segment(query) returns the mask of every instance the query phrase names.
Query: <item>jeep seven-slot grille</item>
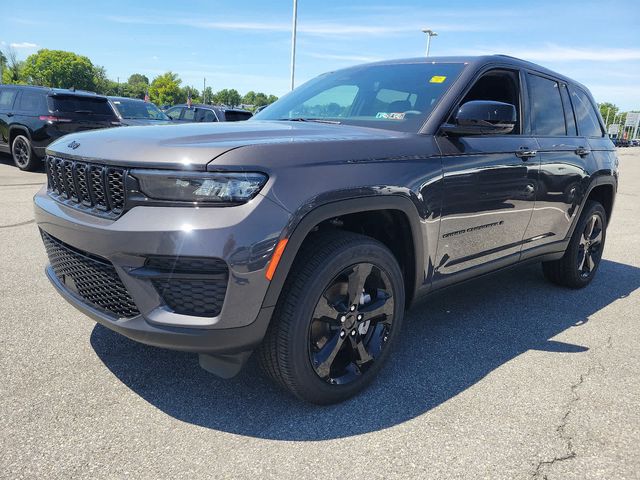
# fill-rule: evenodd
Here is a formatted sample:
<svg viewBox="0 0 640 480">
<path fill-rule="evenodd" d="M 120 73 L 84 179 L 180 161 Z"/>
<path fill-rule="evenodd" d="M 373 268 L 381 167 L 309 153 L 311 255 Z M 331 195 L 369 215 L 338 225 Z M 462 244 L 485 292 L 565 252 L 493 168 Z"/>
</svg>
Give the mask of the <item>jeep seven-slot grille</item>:
<svg viewBox="0 0 640 480">
<path fill-rule="evenodd" d="M 41 231 L 47 254 L 52 268 L 59 281 L 68 289 L 83 299 L 87 303 L 106 311 L 119 318 L 129 318 L 139 315 L 139 311 L 110 261 L 78 250 L 56 239 L 43 231 Z"/>
<path fill-rule="evenodd" d="M 60 158 L 47 155 L 46 166 L 49 193 L 55 198 L 65 204 L 79 208 L 91 213 L 99 215 L 116 216 L 122 213 L 125 203 L 125 187 L 126 169 Z"/>
</svg>

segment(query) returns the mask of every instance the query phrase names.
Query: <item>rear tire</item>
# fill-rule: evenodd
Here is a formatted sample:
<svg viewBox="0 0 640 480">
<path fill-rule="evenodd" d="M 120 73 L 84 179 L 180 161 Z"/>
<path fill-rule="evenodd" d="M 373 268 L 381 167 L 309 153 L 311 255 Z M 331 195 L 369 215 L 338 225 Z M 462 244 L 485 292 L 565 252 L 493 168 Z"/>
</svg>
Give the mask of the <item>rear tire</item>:
<svg viewBox="0 0 640 480">
<path fill-rule="evenodd" d="M 576 289 L 585 287 L 593 280 L 600 263 L 605 243 L 606 235 L 607 218 L 606 211 L 600 203 L 588 200 L 564 255 L 561 259 L 542 263 L 543 273 L 548 280 L 556 284 Z"/>
<path fill-rule="evenodd" d="M 401 328 L 404 312 L 405 295 L 402 272 L 394 256 L 386 246 L 372 238 L 348 232 L 331 231 L 320 234 L 305 244 L 299 253 L 286 281 L 264 340 L 257 353 L 260 365 L 268 376 L 300 399 L 317 404 L 328 404 L 340 402 L 360 392 L 372 381 L 384 363 Z"/>
<path fill-rule="evenodd" d="M 31 143 L 25 135 L 17 135 L 13 140 L 11 146 L 11 151 L 14 163 L 19 169 L 26 171 L 32 171 L 38 168 L 40 161 L 33 150 Z"/>
</svg>

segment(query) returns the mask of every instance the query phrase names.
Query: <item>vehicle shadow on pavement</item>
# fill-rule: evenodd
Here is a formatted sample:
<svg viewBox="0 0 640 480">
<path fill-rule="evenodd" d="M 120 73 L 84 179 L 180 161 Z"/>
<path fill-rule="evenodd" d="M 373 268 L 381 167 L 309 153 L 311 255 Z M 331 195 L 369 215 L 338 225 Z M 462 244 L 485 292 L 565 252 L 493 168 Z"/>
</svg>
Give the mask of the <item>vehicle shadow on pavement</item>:
<svg viewBox="0 0 640 480">
<path fill-rule="evenodd" d="M 93 329 L 91 343 L 97 355 L 122 382 L 150 403 L 169 415 L 185 422 L 240 435 L 279 440 L 320 440 L 351 436 L 384 429 L 414 418 L 445 402 L 476 383 L 492 371 L 529 349 L 549 351 L 553 354 L 580 354 L 589 348 L 550 339 L 568 328 L 579 328 L 595 313 L 640 287 L 640 268 L 603 260 L 598 275 L 591 286 L 579 291 L 556 287 L 544 281 L 538 265 L 514 269 L 435 294 L 411 310 L 407 316 L 402 335 L 388 364 L 370 388 L 357 397 L 339 405 L 319 407 L 297 401 L 263 377 L 254 358 L 235 379 L 222 380 L 200 369 L 195 355 L 148 347 L 129 340 L 99 325 Z"/>
</svg>

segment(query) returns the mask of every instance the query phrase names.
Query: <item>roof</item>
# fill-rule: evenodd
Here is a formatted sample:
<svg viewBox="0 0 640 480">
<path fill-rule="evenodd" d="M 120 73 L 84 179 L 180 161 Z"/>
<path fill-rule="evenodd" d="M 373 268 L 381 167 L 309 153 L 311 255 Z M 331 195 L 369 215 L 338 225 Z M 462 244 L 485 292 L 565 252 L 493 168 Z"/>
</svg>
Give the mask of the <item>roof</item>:
<svg viewBox="0 0 640 480">
<path fill-rule="evenodd" d="M 486 64 L 498 63 L 502 64 L 511 65 L 518 68 L 527 68 L 557 78 L 566 82 L 585 87 L 578 82 L 559 73 L 537 64 L 511 56 L 503 54 L 493 54 L 495 55 L 471 56 L 444 56 L 422 57 L 387 60 L 360 65 L 351 68 L 357 68 L 362 66 L 381 65 L 389 65 L 409 63 L 463 63 L 471 65 L 475 67 L 480 67 Z"/>
<path fill-rule="evenodd" d="M 1 86 L 7 87 L 45 91 L 51 94 L 56 95 L 71 95 L 86 96 L 102 98 L 107 98 L 103 95 L 99 95 L 94 92 L 82 90 L 75 90 L 68 89 L 47 87 L 43 86 L 29 85 L 5 84 L 2 84 Z"/>
</svg>

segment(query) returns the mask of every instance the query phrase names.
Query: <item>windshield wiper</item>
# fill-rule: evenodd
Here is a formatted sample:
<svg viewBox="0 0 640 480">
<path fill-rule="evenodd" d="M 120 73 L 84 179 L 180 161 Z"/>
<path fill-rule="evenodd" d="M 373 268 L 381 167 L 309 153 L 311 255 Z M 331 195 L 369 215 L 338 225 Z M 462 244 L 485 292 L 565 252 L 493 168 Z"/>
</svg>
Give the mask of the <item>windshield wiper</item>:
<svg viewBox="0 0 640 480">
<path fill-rule="evenodd" d="M 74 113 L 80 113 L 89 114 L 93 114 L 94 112 L 90 110 L 75 110 Z"/>
<path fill-rule="evenodd" d="M 317 118 L 295 117 L 297 118 L 281 118 L 276 120 L 280 121 L 284 121 L 305 122 L 312 122 L 329 124 L 333 124 L 338 125 L 342 123 L 339 121 Z"/>
</svg>

